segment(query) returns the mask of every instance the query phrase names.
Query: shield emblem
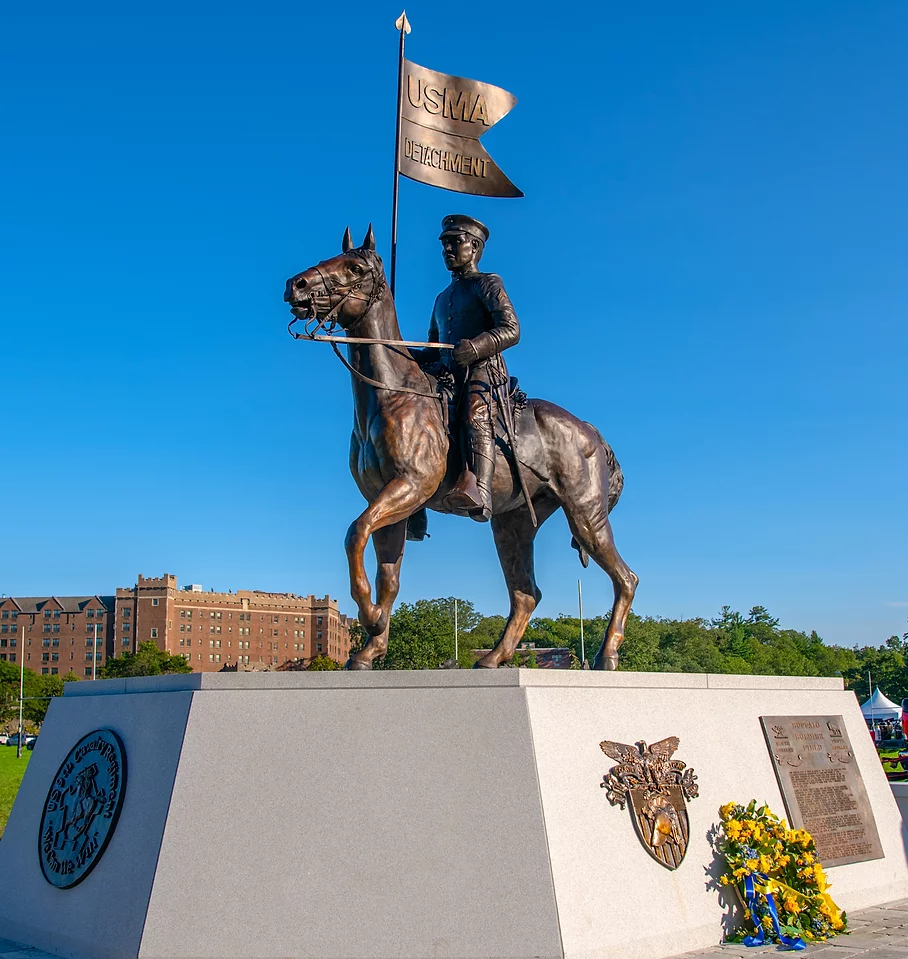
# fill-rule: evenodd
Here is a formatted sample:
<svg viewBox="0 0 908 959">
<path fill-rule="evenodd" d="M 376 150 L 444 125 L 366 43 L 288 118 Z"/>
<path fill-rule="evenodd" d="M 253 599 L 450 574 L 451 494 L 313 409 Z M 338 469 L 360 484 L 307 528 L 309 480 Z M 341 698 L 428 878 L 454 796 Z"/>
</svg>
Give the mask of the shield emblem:
<svg viewBox="0 0 908 959">
<path fill-rule="evenodd" d="M 607 798 L 612 805 L 629 806 L 635 829 L 645 849 L 655 860 L 668 869 L 677 869 L 687 850 L 689 838 L 689 822 L 686 801 L 699 795 L 695 772 L 683 762 L 671 759 L 681 741 L 676 737 L 670 737 L 648 746 L 642 739 L 633 746 L 607 740 L 599 743 L 604 754 L 620 762 L 610 770 L 600 785 L 607 790 Z"/>
<path fill-rule="evenodd" d="M 629 789 L 630 811 L 638 836 L 649 854 L 667 869 L 676 869 L 680 864 L 687 850 L 689 835 L 689 821 L 685 801 L 679 786 L 668 786 L 654 792 L 647 789 Z"/>
</svg>

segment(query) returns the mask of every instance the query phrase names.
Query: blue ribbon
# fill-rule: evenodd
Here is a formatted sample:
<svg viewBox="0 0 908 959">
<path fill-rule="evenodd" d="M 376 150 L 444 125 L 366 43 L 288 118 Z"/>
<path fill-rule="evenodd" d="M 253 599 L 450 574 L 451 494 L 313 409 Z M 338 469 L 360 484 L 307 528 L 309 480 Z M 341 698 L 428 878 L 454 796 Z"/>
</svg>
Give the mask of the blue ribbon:
<svg viewBox="0 0 908 959">
<path fill-rule="evenodd" d="M 757 913 L 758 905 L 756 899 L 755 878 L 762 883 L 770 881 L 765 874 L 757 873 L 751 873 L 744 877 L 745 899 L 756 929 L 756 935 L 743 938 L 743 944 L 748 947 L 765 945 L 766 931 Z M 769 912 L 776 936 L 781 945 L 789 949 L 797 951 L 806 950 L 806 945 L 802 938 L 785 936 L 781 931 L 776 906 L 772 892 L 763 893 L 766 899 Z"/>
</svg>

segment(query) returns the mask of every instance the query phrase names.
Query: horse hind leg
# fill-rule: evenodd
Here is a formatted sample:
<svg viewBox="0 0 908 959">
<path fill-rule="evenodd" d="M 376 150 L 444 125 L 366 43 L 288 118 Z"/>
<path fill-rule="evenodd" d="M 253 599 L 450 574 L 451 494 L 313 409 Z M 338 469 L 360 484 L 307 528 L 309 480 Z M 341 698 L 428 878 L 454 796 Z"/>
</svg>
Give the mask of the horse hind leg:
<svg viewBox="0 0 908 959">
<path fill-rule="evenodd" d="M 590 472 L 576 477 L 564 499 L 563 505 L 574 540 L 609 576 L 613 583 L 614 600 L 608 627 L 601 646 L 593 661 L 593 669 L 606 670 L 617 670 L 619 649 L 624 640 L 626 622 L 639 580 L 637 576 L 627 565 L 617 551 L 608 517 L 609 503 L 609 472 L 607 464 L 596 462 L 600 455 L 598 450 L 590 464 Z"/>
<path fill-rule="evenodd" d="M 526 505 L 505 513 L 493 514 L 491 524 L 495 543 L 510 598 L 509 616 L 501 637 L 493 649 L 474 664 L 474 668 L 496 668 L 511 659 L 542 596 L 535 579 L 534 562 L 534 540 L 539 527 L 561 506 L 553 497 L 547 496 L 533 501 L 538 525 L 534 527 Z"/>
</svg>

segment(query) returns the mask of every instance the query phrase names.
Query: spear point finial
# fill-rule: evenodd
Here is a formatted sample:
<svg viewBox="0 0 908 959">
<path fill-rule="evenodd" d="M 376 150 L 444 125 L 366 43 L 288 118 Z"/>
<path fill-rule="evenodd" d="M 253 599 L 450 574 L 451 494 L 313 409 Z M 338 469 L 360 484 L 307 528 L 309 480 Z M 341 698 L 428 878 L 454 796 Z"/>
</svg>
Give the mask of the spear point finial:
<svg viewBox="0 0 908 959">
<path fill-rule="evenodd" d="M 406 34 L 410 34 L 411 30 L 411 26 L 408 20 L 405 9 L 395 23 L 396 28 Z"/>
</svg>

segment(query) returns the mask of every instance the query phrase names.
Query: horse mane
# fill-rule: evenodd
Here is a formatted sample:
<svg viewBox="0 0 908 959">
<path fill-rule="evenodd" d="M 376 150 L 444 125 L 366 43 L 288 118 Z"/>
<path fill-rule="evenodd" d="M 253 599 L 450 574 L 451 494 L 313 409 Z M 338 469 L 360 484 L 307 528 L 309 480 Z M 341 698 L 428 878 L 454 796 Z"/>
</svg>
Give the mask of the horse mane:
<svg viewBox="0 0 908 959">
<path fill-rule="evenodd" d="M 374 251 L 361 247 L 350 250 L 346 255 L 355 257 L 366 263 L 372 272 L 374 285 L 373 295 L 376 301 L 382 298 L 387 287 L 382 258 Z"/>
</svg>

